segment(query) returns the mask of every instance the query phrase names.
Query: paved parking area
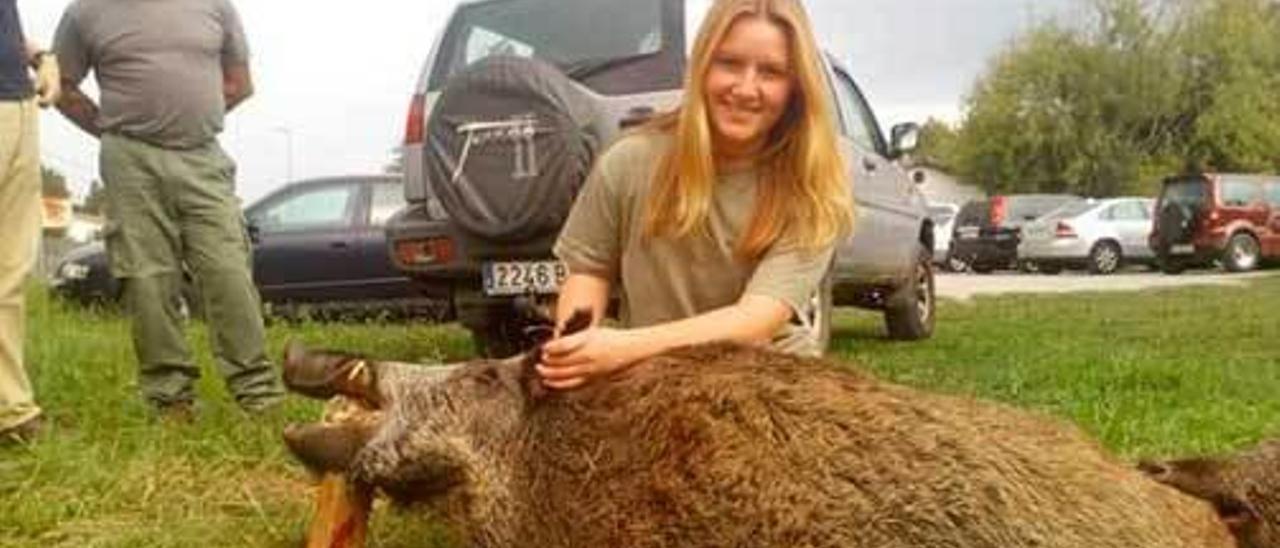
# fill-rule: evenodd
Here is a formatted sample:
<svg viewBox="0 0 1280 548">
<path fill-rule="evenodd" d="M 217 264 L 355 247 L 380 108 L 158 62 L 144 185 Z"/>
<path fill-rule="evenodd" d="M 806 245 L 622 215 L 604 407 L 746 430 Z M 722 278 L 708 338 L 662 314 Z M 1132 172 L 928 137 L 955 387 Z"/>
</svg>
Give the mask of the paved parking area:
<svg viewBox="0 0 1280 548">
<path fill-rule="evenodd" d="M 1055 275 L 1011 273 L 981 274 L 971 274 L 937 273 L 936 278 L 937 297 L 964 301 L 978 295 L 995 295 L 1019 293 L 1061 293 L 1107 291 L 1134 291 L 1156 288 L 1196 286 L 1217 286 L 1240 287 L 1248 285 L 1251 280 L 1265 277 L 1280 276 L 1280 271 L 1275 270 L 1240 274 L 1235 274 L 1214 270 L 1191 271 L 1175 276 L 1154 272 L 1124 272 L 1107 276 L 1096 276 L 1081 272 L 1067 272 Z"/>
</svg>

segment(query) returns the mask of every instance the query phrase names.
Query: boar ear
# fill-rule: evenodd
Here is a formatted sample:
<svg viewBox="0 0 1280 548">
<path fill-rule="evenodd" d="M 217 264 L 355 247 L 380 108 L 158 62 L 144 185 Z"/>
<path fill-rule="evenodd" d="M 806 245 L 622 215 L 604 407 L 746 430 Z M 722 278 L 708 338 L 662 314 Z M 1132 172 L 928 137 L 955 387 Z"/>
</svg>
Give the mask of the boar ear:
<svg viewBox="0 0 1280 548">
<path fill-rule="evenodd" d="M 1222 463 L 1214 459 L 1204 458 L 1194 458 L 1168 461 L 1141 461 L 1137 467 L 1154 480 L 1199 498 L 1209 499 L 1227 490 L 1220 473 Z"/>
<path fill-rule="evenodd" d="M 1219 516 L 1232 532 L 1238 536 L 1245 534 L 1260 522 L 1259 515 L 1248 502 L 1234 495 L 1224 494 L 1211 501 Z"/>
<path fill-rule="evenodd" d="M 577 308 L 571 315 L 560 327 L 559 332 L 560 336 L 572 335 L 585 330 L 591 326 L 593 319 L 593 315 L 589 309 L 585 308 Z"/>
<path fill-rule="evenodd" d="M 519 358 L 520 372 L 518 378 L 521 392 L 526 402 L 536 402 L 544 398 L 549 391 L 542 383 L 542 379 L 536 368 L 541 360 L 543 343 L 539 343 Z"/>
<path fill-rule="evenodd" d="M 1222 520 L 1232 531 L 1238 534 L 1254 526 L 1259 520 L 1258 514 L 1248 502 L 1233 492 L 1221 473 L 1225 463 L 1217 459 L 1203 458 L 1195 458 L 1161 462 L 1144 461 L 1139 464 L 1139 468 L 1154 480 L 1211 503 Z"/>
<path fill-rule="evenodd" d="M 542 380 L 536 369 L 541 360 L 543 345 L 553 337 L 545 330 L 527 330 L 526 333 L 539 338 L 537 344 L 520 358 L 520 373 L 519 377 L 523 395 L 528 402 L 536 402 L 546 397 L 549 391 L 542 383 Z M 590 310 L 585 308 L 579 308 L 571 315 L 559 329 L 560 336 L 571 335 L 589 328 L 593 319 Z"/>
</svg>

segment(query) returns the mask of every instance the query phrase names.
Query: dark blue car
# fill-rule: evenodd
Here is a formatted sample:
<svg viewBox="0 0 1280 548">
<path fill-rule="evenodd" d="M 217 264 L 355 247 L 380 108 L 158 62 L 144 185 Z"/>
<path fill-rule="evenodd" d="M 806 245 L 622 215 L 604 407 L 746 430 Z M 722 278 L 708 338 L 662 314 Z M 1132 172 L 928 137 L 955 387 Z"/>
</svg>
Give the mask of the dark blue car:
<svg viewBox="0 0 1280 548">
<path fill-rule="evenodd" d="M 291 183 L 261 199 L 245 210 L 246 226 L 254 248 L 253 267 L 255 281 L 264 301 L 275 311 L 290 315 L 302 310 L 317 312 L 371 311 L 443 316 L 442 305 L 421 295 L 404 275 L 393 267 L 384 230 L 385 221 L 405 204 L 400 176 L 328 177 Z M 109 275 L 104 245 L 97 241 L 69 252 L 54 273 L 53 286 L 56 292 L 79 302 L 113 302 L 120 297 L 120 283 Z M 181 296 L 191 308 L 198 308 L 200 303 L 193 286 Z"/>
</svg>

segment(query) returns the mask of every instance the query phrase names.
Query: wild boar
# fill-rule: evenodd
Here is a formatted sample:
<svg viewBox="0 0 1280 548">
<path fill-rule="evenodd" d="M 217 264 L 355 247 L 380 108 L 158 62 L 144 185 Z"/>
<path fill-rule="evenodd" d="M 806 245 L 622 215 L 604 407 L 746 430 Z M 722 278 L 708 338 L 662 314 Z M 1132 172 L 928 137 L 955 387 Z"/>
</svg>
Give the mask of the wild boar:
<svg viewBox="0 0 1280 548">
<path fill-rule="evenodd" d="M 1156 480 L 1211 503 L 1236 536 L 1242 548 L 1280 548 L 1280 439 L 1264 442 L 1253 449 L 1235 455 L 1193 458 L 1168 461 L 1143 461 L 1138 467 Z"/>
<path fill-rule="evenodd" d="M 306 370 L 343 371 L 337 392 L 376 403 L 378 420 L 296 427 L 285 434 L 294 453 L 315 468 L 346 471 L 356 482 L 376 486 L 397 501 L 428 504 L 472 546 L 486 548 L 527 547 L 948 547 L 1195 548 L 1236 546 L 1230 532 L 1209 504 L 1158 483 L 1114 458 L 1070 425 L 998 404 L 919 391 L 877 380 L 846 365 L 731 344 L 710 344 L 675 350 L 643 361 L 610 378 L 570 392 L 543 392 L 531 368 L 536 357 L 474 361 L 447 368 L 424 368 L 290 348 L 285 363 L 287 380 Z"/>
</svg>

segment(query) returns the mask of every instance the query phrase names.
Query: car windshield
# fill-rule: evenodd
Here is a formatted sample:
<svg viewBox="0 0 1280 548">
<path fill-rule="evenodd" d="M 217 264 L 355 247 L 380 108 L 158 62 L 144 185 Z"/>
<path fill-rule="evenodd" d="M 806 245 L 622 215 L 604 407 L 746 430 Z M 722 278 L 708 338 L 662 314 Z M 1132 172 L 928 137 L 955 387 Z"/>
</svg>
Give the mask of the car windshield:
<svg viewBox="0 0 1280 548">
<path fill-rule="evenodd" d="M 1055 209 L 1044 215 L 1041 219 L 1045 221 L 1052 220 L 1056 220 L 1072 218 L 1082 214 L 1096 207 L 1098 203 L 1088 200 L 1080 200 L 1070 202 Z"/>
<path fill-rule="evenodd" d="M 509 55 L 540 59 L 556 65 L 576 79 L 583 79 L 633 61 L 652 56 L 664 50 L 664 41 L 671 39 L 664 33 L 662 2 L 654 0 L 615 2 L 602 2 L 598 0 L 506 0 L 479 3 L 461 8 L 451 22 L 440 50 L 440 59 L 433 71 L 431 87 L 435 89 L 452 75 L 477 61 L 493 55 Z"/>
<path fill-rule="evenodd" d="M 935 206 L 929 206 L 928 210 L 929 216 L 934 222 L 934 223 L 939 225 L 947 223 L 956 215 L 957 211 L 955 207 Z"/>
<path fill-rule="evenodd" d="M 1067 203 L 1073 203 L 1081 199 L 1070 196 L 1048 195 L 1029 195 L 1023 196 L 1011 197 L 1008 202 L 1006 217 L 1009 223 L 1014 225 L 1035 220 L 1049 212 Z"/>
<path fill-rule="evenodd" d="M 1207 198 L 1208 190 L 1205 180 L 1196 178 L 1170 181 L 1165 186 L 1162 201 L 1166 204 L 1176 204 L 1197 207 L 1203 204 Z"/>
</svg>

